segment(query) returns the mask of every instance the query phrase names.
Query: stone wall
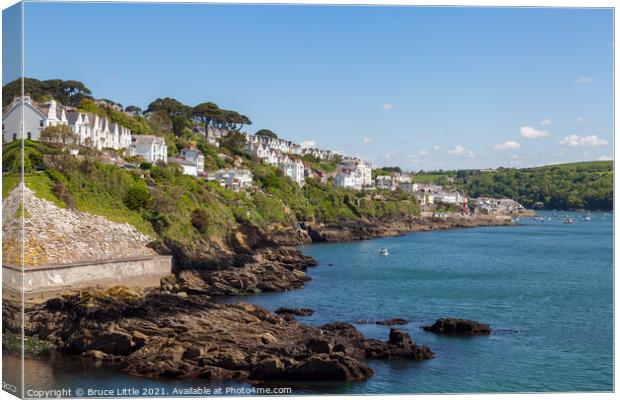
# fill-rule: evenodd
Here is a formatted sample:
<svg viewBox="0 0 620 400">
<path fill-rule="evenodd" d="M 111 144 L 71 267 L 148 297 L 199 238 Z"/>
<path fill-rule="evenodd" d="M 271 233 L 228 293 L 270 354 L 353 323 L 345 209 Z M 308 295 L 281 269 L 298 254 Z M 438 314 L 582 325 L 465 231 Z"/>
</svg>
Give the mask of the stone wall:
<svg viewBox="0 0 620 400">
<path fill-rule="evenodd" d="M 154 240 L 128 224 L 112 222 L 104 217 L 60 207 L 49 201 L 36 197 L 33 191 L 25 187 L 23 201 L 25 212 L 23 232 L 24 242 L 24 263 L 26 267 L 41 265 L 63 264 L 75 262 L 143 256 L 153 256 L 157 253 L 146 245 Z M 4 264 L 20 265 L 21 217 L 19 219 L 20 191 L 18 186 L 3 202 L 3 260 Z"/>
<path fill-rule="evenodd" d="M 23 273 L 23 291 L 27 294 L 38 294 L 53 293 L 90 287 L 109 287 L 118 285 L 144 287 L 159 286 L 161 278 L 171 274 L 172 266 L 172 256 L 143 256 L 130 258 L 101 260 L 89 262 L 81 262 L 58 265 L 43 265 L 32 267 L 27 267 Z M 19 266 L 3 265 L 3 287 L 18 293 L 22 283 L 22 273 Z"/>
</svg>

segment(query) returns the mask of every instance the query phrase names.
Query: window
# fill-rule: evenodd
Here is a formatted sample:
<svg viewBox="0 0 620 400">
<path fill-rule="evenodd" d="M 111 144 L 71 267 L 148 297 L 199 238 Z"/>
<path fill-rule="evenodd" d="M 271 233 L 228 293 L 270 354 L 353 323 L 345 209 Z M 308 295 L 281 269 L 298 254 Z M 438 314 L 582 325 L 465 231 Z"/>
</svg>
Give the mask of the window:
<svg viewBox="0 0 620 400">
<path fill-rule="evenodd" d="M 40 120 L 40 127 L 43 127 L 44 125 L 44 120 Z"/>
<path fill-rule="evenodd" d="M 31 132 L 27 132 L 27 139 L 32 139 L 32 135 Z"/>
<path fill-rule="evenodd" d="M 13 139 L 11 140 L 16 140 L 17 138 L 17 133 L 13 133 Z"/>
</svg>

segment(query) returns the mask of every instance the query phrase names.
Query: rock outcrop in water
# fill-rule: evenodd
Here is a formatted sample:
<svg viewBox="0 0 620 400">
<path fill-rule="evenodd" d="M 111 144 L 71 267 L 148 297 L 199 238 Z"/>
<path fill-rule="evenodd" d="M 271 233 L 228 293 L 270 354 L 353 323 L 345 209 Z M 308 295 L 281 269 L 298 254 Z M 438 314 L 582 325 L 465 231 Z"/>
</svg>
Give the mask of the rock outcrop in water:
<svg viewBox="0 0 620 400">
<path fill-rule="evenodd" d="M 472 336 L 481 335 L 489 335 L 491 332 L 491 327 L 487 324 L 482 323 L 472 320 L 453 318 L 440 318 L 432 326 L 422 326 L 423 330 L 439 334 Z"/>
<path fill-rule="evenodd" d="M 434 354 L 426 347 L 416 345 L 407 333 L 392 328 L 388 342 L 366 338 L 349 323 L 334 323 L 315 328 L 272 314 L 260 307 L 245 303 L 227 304 L 214 304 L 204 295 L 173 294 L 156 289 L 145 291 L 114 288 L 100 291 L 93 290 L 51 299 L 44 303 L 27 307 L 25 314 L 25 327 L 26 335 L 51 342 L 59 351 L 118 363 L 130 374 L 152 377 L 195 377 L 257 381 L 280 379 L 301 380 L 327 380 L 358 381 L 370 378 L 374 373 L 363 361 L 367 358 L 398 358 L 421 360 L 432 358 Z M 3 321 L 11 321 L 18 309 L 4 301 Z M 16 328 L 8 323 L 7 329 Z"/>
<path fill-rule="evenodd" d="M 167 280 L 162 284 L 166 290 L 174 292 L 184 292 L 192 294 L 206 294 L 212 296 L 233 296 L 252 293 L 269 292 L 278 292 L 296 288 L 302 288 L 310 279 L 305 272 L 306 268 L 318 265 L 312 257 L 306 256 L 294 248 L 277 247 L 261 249 L 241 260 L 236 264 L 220 270 L 202 269 L 184 269 L 178 272 L 177 276 Z"/>
<path fill-rule="evenodd" d="M 306 224 L 308 234 L 313 242 L 340 242 L 372 239 L 376 238 L 398 236 L 410 232 L 442 230 L 456 228 L 468 228 L 484 226 L 499 226 L 512 224 L 509 218 L 496 218 L 492 216 L 478 216 L 476 217 L 454 217 L 446 218 L 414 217 L 407 219 L 394 220 L 360 221 L 342 221 L 338 223 L 312 224 Z"/>
</svg>

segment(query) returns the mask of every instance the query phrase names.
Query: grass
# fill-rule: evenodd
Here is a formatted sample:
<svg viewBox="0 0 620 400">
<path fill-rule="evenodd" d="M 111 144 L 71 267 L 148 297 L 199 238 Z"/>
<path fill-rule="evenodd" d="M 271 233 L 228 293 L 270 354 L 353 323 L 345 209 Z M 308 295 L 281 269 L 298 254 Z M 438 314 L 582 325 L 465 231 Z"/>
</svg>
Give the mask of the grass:
<svg viewBox="0 0 620 400">
<path fill-rule="evenodd" d="M 3 174 L 2 183 L 2 197 L 3 199 L 8 197 L 11 192 L 17 187 L 20 181 L 20 177 L 19 175 L 11 174 Z"/>
<path fill-rule="evenodd" d="M 53 345 L 49 342 L 33 337 L 25 336 L 23 342 L 23 348 L 26 355 L 35 356 L 40 356 L 47 355 L 53 349 Z M 21 336 L 10 332 L 5 331 L 2 335 L 2 344 L 4 350 L 14 353 L 21 353 L 22 345 Z"/>
<path fill-rule="evenodd" d="M 446 178 L 452 175 L 450 174 L 424 174 L 420 175 L 413 175 L 412 178 L 413 182 L 418 183 L 427 183 L 434 182 L 441 178 Z"/>
<path fill-rule="evenodd" d="M 51 190 L 53 183 L 49 177 L 43 173 L 33 173 L 31 174 L 26 174 L 24 178 L 26 183 L 26 187 L 34 191 L 37 197 L 50 201 L 59 207 L 67 207 Z M 3 199 L 7 197 L 18 185 L 20 181 L 20 176 L 16 174 L 5 174 L 3 177 L 2 189 L 3 195 Z"/>
</svg>

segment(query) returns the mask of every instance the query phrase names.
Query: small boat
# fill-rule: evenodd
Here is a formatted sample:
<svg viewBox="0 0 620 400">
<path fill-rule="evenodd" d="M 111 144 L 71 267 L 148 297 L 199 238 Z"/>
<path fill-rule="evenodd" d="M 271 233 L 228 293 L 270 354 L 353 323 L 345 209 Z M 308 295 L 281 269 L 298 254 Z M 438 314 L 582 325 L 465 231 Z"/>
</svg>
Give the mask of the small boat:
<svg viewBox="0 0 620 400">
<path fill-rule="evenodd" d="M 383 256 L 388 256 L 389 254 L 388 249 L 386 248 L 381 248 L 378 253 L 378 255 Z"/>
<path fill-rule="evenodd" d="M 574 222 L 574 220 L 572 218 L 568 217 L 566 218 L 565 218 L 563 222 L 565 223 L 563 224 L 573 224 Z"/>
<path fill-rule="evenodd" d="M 586 216 L 588 215 L 582 217 L 582 221 L 591 221 L 591 216 Z"/>
</svg>

